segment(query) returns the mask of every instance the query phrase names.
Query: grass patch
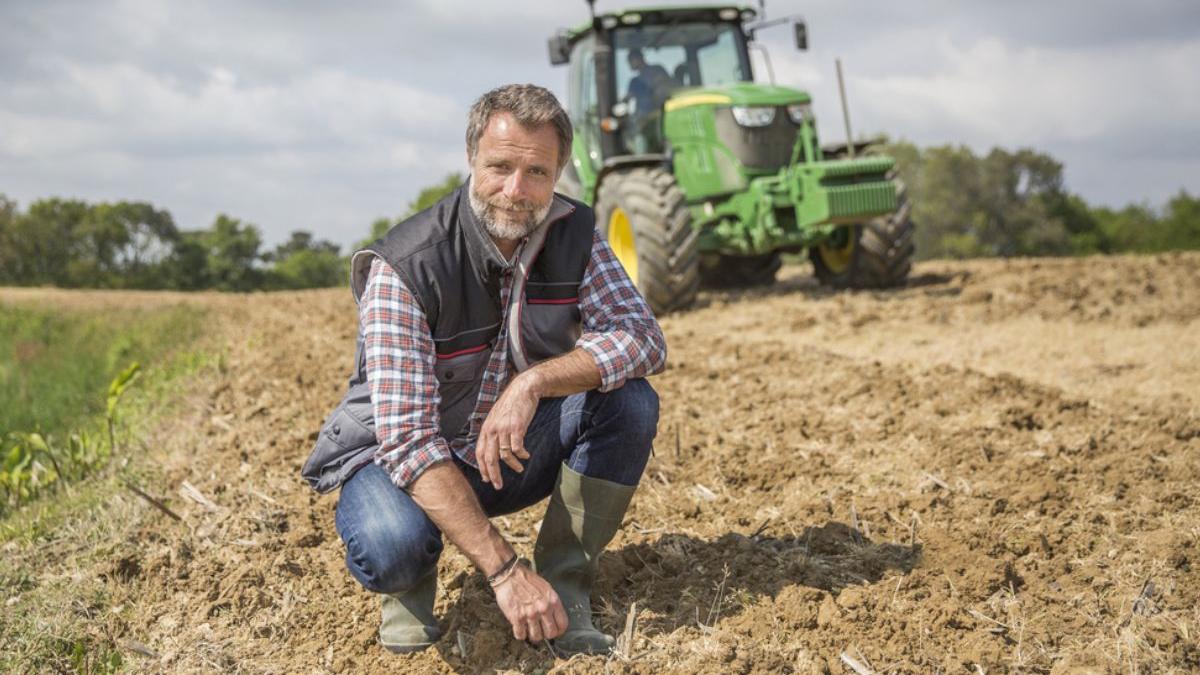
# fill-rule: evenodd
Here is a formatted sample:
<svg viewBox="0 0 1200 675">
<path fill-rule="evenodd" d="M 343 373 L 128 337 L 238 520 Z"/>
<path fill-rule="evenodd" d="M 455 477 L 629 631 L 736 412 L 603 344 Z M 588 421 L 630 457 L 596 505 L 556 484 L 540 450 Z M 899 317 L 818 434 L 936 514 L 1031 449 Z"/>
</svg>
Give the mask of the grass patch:
<svg viewBox="0 0 1200 675">
<path fill-rule="evenodd" d="M 0 517 L 52 487 L 81 479 L 106 464 L 118 442 L 116 436 L 120 401 L 143 374 L 143 364 L 174 363 L 174 356 L 185 353 L 201 328 L 203 316 L 196 308 L 181 306 L 125 312 L 117 316 L 98 312 L 64 313 L 6 305 L 0 313 L 0 496 Z"/>
<path fill-rule="evenodd" d="M 0 672 L 115 672 L 132 665 L 115 636 L 125 633 L 123 598 L 111 582 L 112 558 L 143 507 L 123 485 L 126 481 L 137 483 L 147 469 L 144 439 L 172 410 L 179 393 L 211 371 L 224 370 L 222 353 L 200 340 L 207 314 L 195 306 L 177 305 L 111 314 L 89 311 L 68 314 L 0 305 L 0 454 L 3 502 L 0 506 Z"/>
<path fill-rule="evenodd" d="M 91 312 L 73 314 L 0 304 L 0 436 L 14 431 L 51 432 L 73 427 L 81 420 L 104 410 L 106 386 L 133 361 L 148 365 L 189 345 L 202 327 L 203 315 L 199 309 L 183 305 L 164 308 L 129 311 L 115 317 L 111 313 Z"/>
</svg>

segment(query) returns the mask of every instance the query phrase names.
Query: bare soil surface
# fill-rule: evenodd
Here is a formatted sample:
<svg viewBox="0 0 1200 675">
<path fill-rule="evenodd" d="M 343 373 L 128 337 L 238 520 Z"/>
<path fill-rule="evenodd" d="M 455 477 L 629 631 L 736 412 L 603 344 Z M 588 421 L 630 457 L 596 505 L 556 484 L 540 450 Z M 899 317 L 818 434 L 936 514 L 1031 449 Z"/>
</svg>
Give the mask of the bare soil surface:
<svg viewBox="0 0 1200 675">
<path fill-rule="evenodd" d="M 876 673 L 983 673 L 1200 672 L 1200 254 L 1160 256 L 922 264 L 906 288 L 885 292 L 833 293 L 818 288 L 806 266 L 785 268 L 781 282 L 766 290 L 704 293 L 695 309 L 662 320 L 670 344 L 669 370 L 654 379 L 663 408 L 656 451 L 624 525 L 603 559 L 595 601 L 603 629 L 628 635 L 617 655 L 558 660 L 544 647 L 515 643 L 481 576 L 450 546 L 442 557 L 438 607 L 446 637 L 428 652 L 398 657 L 376 645 L 379 603 L 347 575 L 333 521 L 336 495 L 318 497 L 297 475 L 323 418 L 344 393 L 357 315 L 347 290 L 231 296 L 0 291 L 0 300 L 51 302 L 201 302 L 217 310 L 212 328 L 228 344 L 227 369 L 189 395 L 188 411 L 148 441 L 161 468 L 159 493 L 184 519 L 178 524 L 131 495 L 119 496 L 133 515 L 100 573 L 125 611 L 104 628 L 120 644 L 146 647 L 126 662 L 146 671 L 301 672 L 848 672 L 842 654 Z M 530 554 L 542 508 L 497 521 L 521 551 Z M 178 495 L 185 480 L 212 504 Z"/>
</svg>

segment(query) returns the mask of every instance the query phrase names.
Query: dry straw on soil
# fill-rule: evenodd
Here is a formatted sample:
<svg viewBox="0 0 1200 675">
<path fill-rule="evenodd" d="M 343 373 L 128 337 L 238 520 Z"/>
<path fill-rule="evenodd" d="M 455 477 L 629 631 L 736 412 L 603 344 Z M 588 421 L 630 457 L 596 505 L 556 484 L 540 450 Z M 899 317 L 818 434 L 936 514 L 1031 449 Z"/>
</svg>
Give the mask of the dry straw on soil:
<svg viewBox="0 0 1200 675">
<path fill-rule="evenodd" d="M 602 627 L 623 636 L 618 655 L 557 661 L 544 649 L 513 642 L 479 575 L 450 547 L 441 562 L 439 607 L 447 637 L 431 651 L 411 656 L 386 655 L 375 643 L 379 604 L 346 574 L 332 516 L 336 497 L 317 497 L 296 475 L 321 418 L 343 393 L 356 316 L 346 291 L 201 298 L 226 320 L 213 327 L 229 341 L 228 371 L 194 392 L 189 412 L 151 441 L 161 467 L 158 492 L 183 519 L 177 523 L 131 493 L 117 505 L 128 515 L 97 570 L 121 613 L 105 625 L 135 667 L 165 671 L 332 672 L 431 672 L 554 669 L 560 672 L 848 672 L 849 664 L 871 672 L 1194 672 L 1200 668 L 1200 454 L 1200 255 L 919 265 L 909 288 L 887 293 L 830 294 L 813 286 L 805 269 L 788 269 L 781 284 L 762 292 L 704 295 L 698 308 L 663 320 L 671 350 L 669 371 L 655 380 L 664 404 L 656 450 L 626 523 L 604 559 L 597 595 Z M 528 553 L 540 512 L 499 520 L 517 546 Z M 63 574 L 68 557 L 38 574 Z"/>
</svg>

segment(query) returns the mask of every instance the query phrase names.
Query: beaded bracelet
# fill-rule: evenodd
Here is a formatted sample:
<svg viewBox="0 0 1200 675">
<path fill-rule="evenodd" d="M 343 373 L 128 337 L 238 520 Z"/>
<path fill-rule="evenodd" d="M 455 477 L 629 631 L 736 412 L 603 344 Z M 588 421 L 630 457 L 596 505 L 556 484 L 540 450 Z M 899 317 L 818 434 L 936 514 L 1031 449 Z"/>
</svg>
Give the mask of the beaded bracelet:
<svg viewBox="0 0 1200 675">
<path fill-rule="evenodd" d="M 523 558 L 519 558 L 514 554 L 513 558 L 494 574 L 488 577 L 488 583 L 492 588 L 496 588 L 514 573 L 519 564 L 523 563 L 528 565 L 528 561 Z"/>
<path fill-rule="evenodd" d="M 518 555 L 514 552 L 512 556 L 495 572 L 492 574 L 487 576 L 487 581 L 490 585 L 495 586 L 498 580 L 503 576 L 507 576 L 515 566 L 519 559 Z"/>
</svg>

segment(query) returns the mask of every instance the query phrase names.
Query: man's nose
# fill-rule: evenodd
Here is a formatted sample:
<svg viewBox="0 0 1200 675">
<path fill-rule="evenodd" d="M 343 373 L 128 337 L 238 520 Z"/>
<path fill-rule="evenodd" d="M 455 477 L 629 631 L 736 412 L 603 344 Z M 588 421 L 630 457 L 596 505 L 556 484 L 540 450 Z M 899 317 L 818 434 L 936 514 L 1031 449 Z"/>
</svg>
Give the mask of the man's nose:
<svg viewBox="0 0 1200 675">
<path fill-rule="evenodd" d="M 509 175 L 505 183 L 505 195 L 509 200 L 514 201 L 525 199 L 527 195 L 527 180 L 522 170 L 516 170 Z"/>
</svg>

